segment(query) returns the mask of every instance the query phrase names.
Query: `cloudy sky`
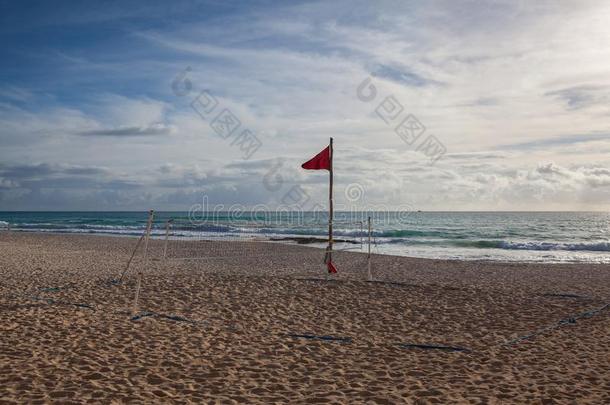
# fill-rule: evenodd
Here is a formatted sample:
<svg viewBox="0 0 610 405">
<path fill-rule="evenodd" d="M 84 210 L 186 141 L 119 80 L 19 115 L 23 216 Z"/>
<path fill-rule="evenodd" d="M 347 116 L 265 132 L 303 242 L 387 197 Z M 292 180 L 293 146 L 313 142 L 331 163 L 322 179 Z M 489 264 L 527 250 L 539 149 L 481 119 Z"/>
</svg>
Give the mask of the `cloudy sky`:
<svg viewBox="0 0 610 405">
<path fill-rule="evenodd" d="M 206 196 L 210 204 L 267 204 L 298 203 L 306 209 L 326 200 L 327 173 L 304 171 L 299 165 L 323 148 L 334 136 L 336 199 L 340 207 L 412 207 L 423 210 L 607 210 L 610 195 L 610 1 L 443 1 L 329 1 L 312 2 L 162 1 L 70 2 L 0 1 L 0 210 L 185 210 Z"/>
</svg>

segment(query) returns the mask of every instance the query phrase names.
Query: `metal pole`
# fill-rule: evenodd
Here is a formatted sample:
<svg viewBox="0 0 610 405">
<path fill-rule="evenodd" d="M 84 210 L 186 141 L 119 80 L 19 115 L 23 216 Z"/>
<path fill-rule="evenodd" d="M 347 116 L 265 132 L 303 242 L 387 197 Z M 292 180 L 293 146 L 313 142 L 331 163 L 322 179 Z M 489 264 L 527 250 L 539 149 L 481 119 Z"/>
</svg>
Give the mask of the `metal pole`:
<svg viewBox="0 0 610 405">
<path fill-rule="evenodd" d="M 169 235 L 169 231 L 171 224 L 173 221 L 174 220 L 170 219 L 166 222 L 166 227 L 165 238 L 163 256 L 163 260 L 165 260 L 167 255 L 168 241 Z"/>
<path fill-rule="evenodd" d="M 367 275 L 368 281 L 372 281 L 371 264 L 371 236 L 372 232 L 371 221 L 371 217 L 369 216 L 367 221 L 368 223 L 368 247 L 367 268 Z"/>
<path fill-rule="evenodd" d="M 148 245 L 152 224 L 154 216 L 154 211 L 150 210 L 146 229 L 144 251 L 144 262 L 138 273 L 138 277 L 137 282 L 136 291 L 133 305 L 132 314 L 136 315 L 138 307 L 138 303 L 141 286 L 142 279 L 143 275 L 143 268 L 147 268 L 148 258 Z"/>
</svg>

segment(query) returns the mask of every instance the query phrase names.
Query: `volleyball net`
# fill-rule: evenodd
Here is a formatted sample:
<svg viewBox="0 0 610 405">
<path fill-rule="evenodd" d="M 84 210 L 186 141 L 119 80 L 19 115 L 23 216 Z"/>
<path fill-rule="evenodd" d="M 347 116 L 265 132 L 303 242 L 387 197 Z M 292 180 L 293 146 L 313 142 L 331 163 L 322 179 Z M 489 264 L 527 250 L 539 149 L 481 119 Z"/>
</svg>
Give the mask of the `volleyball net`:
<svg viewBox="0 0 610 405">
<path fill-rule="evenodd" d="M 224 217 L 218 219 L 194 220 L 183 217 L 165 217 L 155 220 L 152 210 L 149 214 L 149 224 L 137 243 L 124 272 L 128 271 L 134 256 L 164 262 L 197 261 L 223 261 L 223 268 L 230 268 L 232 261 L 237 267 L 249 262 L 284 268 L 289 255 L 293 256 L 306 253 L 308 257 L 315 256 L 317 252 L 300 250 L 298 248 L 319 250 L 319 267 L 322 272 L 329 251 L 328 234 L 328 222 L 321 218 L 314 218 L 304 221 L 298 221 L 274 218 L 270 220 L 231 220 Z M 373 222 L 369 216 L 365 221 L 359 220 L 353 221 L 342 219 L 333 221 L 332 261 L 340 272 L 363 273 L 368 280 L 372 280 L 371 269 L 371 258 L 376 245 L 373 228 Z M 148 245 L 147 240 L 153 241 Z"/>
<path fill-rule="evenodd" d="M 299 223 L 244 221 L 195 221 L 186 219 L 172 218 L 163 223 L 163 260 L 227 259 L 234 257 L 246 257 L 265 254 L 258 243 L 298 245 L 324 249 L 328 249 L 328 223 L 318 221 L 305 223 Z M 333 252 L 368 252 L 373 241 L 372 234 L 372 222 L 368 221 L 333 221 Z M 274 251 L 273 246 L 266 251 Z"/>
</svg>

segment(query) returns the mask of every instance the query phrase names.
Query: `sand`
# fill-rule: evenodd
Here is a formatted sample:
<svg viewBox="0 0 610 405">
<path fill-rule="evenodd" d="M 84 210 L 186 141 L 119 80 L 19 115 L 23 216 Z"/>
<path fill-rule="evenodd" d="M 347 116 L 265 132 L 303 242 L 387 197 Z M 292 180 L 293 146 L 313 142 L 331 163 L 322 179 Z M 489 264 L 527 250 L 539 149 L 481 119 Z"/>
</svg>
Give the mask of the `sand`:
<svg viewBox="0 0 610 405">
<path fill-rule="evenodd" d="M 137 240 L 128 238 L 0 232 L 0 402 L 5 403 L 87 402 L 196 403 L 446 403 L 610 404 L 610 309 L 565 323 L 508 346 L 506 342 L 610 303 L 610 271 L 608 265 L 548 265 L 442 261 L 386 256 L 373 256 L 374 283 L 365 282 L 365 255 L 355 253 L 335 255 L 339 274 L 326 282 L 319 249 L 270 243 L 249 243 L 242 258 L 161 262 L 162 242 L 151 241 L 151 260 L 145 270 L 138 311 L 155 313 L 135 321 L 130 319 L 137 269 L 143 266 L 139 254 L 122 284 L 108 282 L 119 277 Z M 401 343 L 446 345 L 467 350 L 457 351 L 401 347 Z M 350 339 L 341 341 L 300 338 L 289 334 L 327 336 Z M 226 245 L 206 244 L 216 252 Z"/>
</svg>

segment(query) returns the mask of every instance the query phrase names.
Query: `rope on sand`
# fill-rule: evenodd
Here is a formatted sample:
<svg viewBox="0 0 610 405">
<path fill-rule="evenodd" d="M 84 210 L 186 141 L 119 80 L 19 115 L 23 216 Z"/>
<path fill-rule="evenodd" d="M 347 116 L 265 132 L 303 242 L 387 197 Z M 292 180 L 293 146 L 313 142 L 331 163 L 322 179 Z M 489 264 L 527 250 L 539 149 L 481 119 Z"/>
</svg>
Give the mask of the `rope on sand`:
<svg viewBox="0 0 610 405">
<path fill-rule="evenodd" d="M 103 286 L 109 286 L 109 287 L 121 285 L 123 284 L 122 280 L 112 278 L 110 279 L 101 281 L 100 284 Z"/>
<path fill-rule="evenodd" d="M 544 293 L 546 294 L 542 294 L 542 296 L 546 297 L 565 298 L 585 299 L 591 299 L 590 297 L 569 293 Z"/>
<path fill-rule="evenodd" d="M 9 297 L 13 299 L 15 298 L 36 301 L 41 301 L 46 303 L 49 305 L 57 305 L 74 306 L 79 308 L 83 308 L 90 309 L 95 311 L 95 307 L 89 304 L 58 300 L 50 298 L 43 298 L 38 295 L 41 293 L 52 293 L 57 292 L 68 289 L 69 286 L 64 287 L 39 287 L 39 293 L 35 295 L 28 295 L 27 293 L 19 294 Z"/>
<path fill-rule="evenodd" d="M 148 317 L 153 317 L 171 320 L 179 322 L 184 322 L 192 324 L 197 324 L 198 322 L 180 316 L 163 314 L 148 311 L 132 316 L 130 321 L 137 321 L 143 318 Z"/>
<path fill-rule="evenodd" d="M 76 306 L 74 307 L 89 309 L 95 311 L 95 307 L 92 306 L 88 304 L 71 302 L 51 299 L 49 298 L 42 298 L 35 296 L 30 296 L 32 297 L 27 297 L 25 298 L 30 299 L 36 301 L 41 301 L 45 302 L 50 305 L 57 305 Z"/>
<path fill-rule="evenodd" d="M 61 288 L 63 287 L 48 287 L 44 288 L 40 288 L 40 291 L 43 292 L 58 292 L 63 289 Z"/>
<path fill-rule="evenodd" d="M 290 333 L 285 335 L 294 338 L 300 338 L 312 340 L 329 341 L 336 341 L 344 343 L 352 343 L 352 338 L 346 337 L 338 337 L 326 335 L 301 334 Z"/>
<path fill-rule="evenodd" d="M 502 345 L 509 346 L 519 343 L 523 341 L 531 339 L 543 333 L 557 329 L 562 326 L 565 325 L 575 324 L 577 320 L 590 318 L 610 307 L 610 302 L 598 308 L 584 312 L 571 317 L 569 317 L 562 319 L 556 323 L 543 328 L 537 330 L 529 334 L 522 336 L 516 338 L 506 342 Z"/>
<path fill-rule="evenodd" d="M 403 287 L 423 287 L 420 285 L 410 283 L 400 282 L 387 281 L 379 280 L 370 280 L 365 282 L 372 284 L 385 285 Z"/>
<path fill-rule="evenodd" d="M 397 346 L 408 349 L 413 348 L 426 349 L 439 350 L 455 352 L 470 352 L 470 349 L 465 348 L 461 347 L 430 344 L 417 344 L 405 343 L 401 343 Z"/>
<path fill-rule="evenodd" d="M 126 266 L 121 274 L 119 280 L 118 278 L 119 284 L 123 279 L 125 275 L 129 269 L 132 261 L 134 258 L 139 247 L 141 243 L 144 239 L 147 233 L 143 233 L 141 237 L 139 239 L 134 249 Z M 149 216 L 149 221 L 151 221 L 151 217 Z M 152 214 L 152 210 L 150 214 L 151 216 Z"/>
<path fill-rule="evenodd" d="M 412 348 L 440 350 L 454 352 L 470 352 L 470 349 L 460 347 L 430 344 L 419 344 L 405 343 L 401 343 L 397 346 L 408 349 Z M 310 340 L 331 341 L 335 341 L 343 343 L 352 343 L 352 338 L 346 337 L 340 337 L 325 335 L 303 334 L 298 334 L 290 333 L 285 335 L 286 336 L 294 338 L 301 338 Z"/>
<path fill-rule="evenodd" d="M 295 280 L 302 281 L 318 283 L 329 283 L 334 284 L 343 283 L 350 280 L 338 279 L 334 279 L 330 278 L 326 279 L 322 278 L 295 278 Z"/>
</svg>

